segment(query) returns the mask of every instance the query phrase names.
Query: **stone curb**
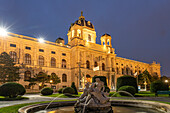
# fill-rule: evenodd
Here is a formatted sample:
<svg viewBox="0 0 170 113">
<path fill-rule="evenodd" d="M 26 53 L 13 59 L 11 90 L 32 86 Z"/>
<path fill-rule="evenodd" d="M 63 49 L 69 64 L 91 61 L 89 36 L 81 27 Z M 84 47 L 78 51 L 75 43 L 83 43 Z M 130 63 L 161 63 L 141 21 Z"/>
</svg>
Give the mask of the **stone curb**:
<svg viewBox="0 0 170 113">
<path fill-rule="evenodd" d="M 136 100 L 112 100 L 111 102 L 112 106 L 131 106 L 145 108 L 149 108 L 153 109 L 166 113 L 170 113 L 170 105 L 168 104 L 161 103 L 157 102 L 150 101 Z M 40 110 L 44 110 L 48 104 L 49 103 L 45 103 L 41 104 L 36 104 L 23 107 L 18 110 L 18 113 L 34 113 Z M 76 101 L 64 101 L 62 102 L 54 102 L 47 108 L 50 109 L 58 107 L 71 106 L 73 106 L 74 105 Z"/>
</svg>

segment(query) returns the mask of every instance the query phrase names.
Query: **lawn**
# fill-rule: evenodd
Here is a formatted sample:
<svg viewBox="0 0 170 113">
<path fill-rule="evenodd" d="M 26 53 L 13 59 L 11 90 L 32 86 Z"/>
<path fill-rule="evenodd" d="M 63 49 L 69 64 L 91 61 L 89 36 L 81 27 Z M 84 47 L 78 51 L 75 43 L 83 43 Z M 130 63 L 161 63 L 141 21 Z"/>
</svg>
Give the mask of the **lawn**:
<svg viewBox="0 0 170 113">
<path fill-rule="evenodd" d="M 135 97 L 155 97 L 155 93 L 151 93 L 150 91 L 141 91 L 137 93 L 136 92 Z M 114 97 L 124 97 L 126 96 L 121 96 L 119 93 L 115 94 L 117 92 L 110 92 L 109 97 L 110 95 L 110 97 L 114 95 Z M 160 94 L 162 95 L 158 95 L 158 97 L 167 97 L 170 95 L 166 94 Z"/>
<path fill-rule="evenodd" d="M 45 101 L 43 102 L 36 102 L 32 103 L 20 104 L 7 107 L 0 108 L 0 113 L 18 113 L 18 109 L 22 107 L 35 104 L 48 103 L 51 101 Z M 53 102 L 69 101 L 77 101 L 75 99 L 73 100 L 57 100 Z"/>
<path fill-rule="evenodd" d="M 52 97 L 65 98 L 73 98 L 80 97 L 83 92 L 78 92 L 78 95 L 75 95 L 67 96 L 63 94 L 56 93 L 51 95 L 47 95 L 48 97 Z"/>
</svg>

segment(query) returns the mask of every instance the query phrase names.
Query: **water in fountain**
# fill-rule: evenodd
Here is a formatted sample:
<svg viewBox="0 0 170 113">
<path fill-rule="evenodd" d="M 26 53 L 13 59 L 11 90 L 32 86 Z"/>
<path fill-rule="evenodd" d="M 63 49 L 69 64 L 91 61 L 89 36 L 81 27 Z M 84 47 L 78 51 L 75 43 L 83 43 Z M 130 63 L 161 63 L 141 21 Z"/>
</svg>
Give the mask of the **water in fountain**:
<svg viewBox="0 0 170 113">
<path fill-rule="evenodd" d="M 124 93 L 129 95 L 134 99 L 136 100 L 136 98 L 130 93 L 126 91 L 119 91 L 115 93 L 110 97 L 112 97 L 119 93 Z"/>
</svg>

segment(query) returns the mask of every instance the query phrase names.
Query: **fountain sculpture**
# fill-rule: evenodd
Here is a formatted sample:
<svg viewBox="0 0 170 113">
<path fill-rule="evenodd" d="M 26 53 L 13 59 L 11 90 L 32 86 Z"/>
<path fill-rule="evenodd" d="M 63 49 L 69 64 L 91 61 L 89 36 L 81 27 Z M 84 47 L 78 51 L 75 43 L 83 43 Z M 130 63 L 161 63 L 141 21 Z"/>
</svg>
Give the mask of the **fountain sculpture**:
<svg viewBox="0 0 170 113">
<path fill-rule="evenodd" d="M 104 92 L 105 88 L 104 86 L 104 82 L 101 81 L 100 78 L 96 78 L 96 82 L 91 84 L 91 85 L 88 83 L 85 84 L 85 88 L 82 95 L 79 98 L 76 103 L 74 109 L 75 107 L 75 113 L 113 113 L 112 107 L 111 106 L 111 102 L 108 100 L 111 100 L 107 97 L 109 94 L 108 92 Z"/>
</svg>

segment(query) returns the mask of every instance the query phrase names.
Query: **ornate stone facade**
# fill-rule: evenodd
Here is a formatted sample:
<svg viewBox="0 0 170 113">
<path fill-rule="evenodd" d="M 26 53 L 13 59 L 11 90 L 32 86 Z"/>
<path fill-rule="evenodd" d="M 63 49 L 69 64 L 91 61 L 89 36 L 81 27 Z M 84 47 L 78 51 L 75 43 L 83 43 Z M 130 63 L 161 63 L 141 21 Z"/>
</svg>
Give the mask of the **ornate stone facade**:
<svg viewBox="0 0 170 113">
<path fill-rule="evenodd" d="M 115 50 L 112 46 L 111 41 L 112 37 L 108 34 L 101 35 L 101 45 L 96 43 L 96 33 L 93 25 L 90 21 L 86 21 L 84 15 L 83 17 L 82 13 L 78 20 L 70 26 L 68 33 L 68 44 L 64 45 L 65 41 L 61 38 L 57 38 L 56 42 L 45 41 L 44 43 L 39 43 L 38 39 L 26 36 L 16 34 L 12 33 L 8 33 L 8 36 L 4 37 L 0 37 L 0 52 L 4 51 L 10 54 L 12 58 L 16 61 L 16 65 L 23 67 L 20 71 L 22 79 L 18 82 L 27 87 L 28 83 L 23 79 L 27 79 L 27 76 L 32 76 L 37 73 L 41 71 L 46 72 L 47 74 L 56 73 L 61 79 L 61 83 L 57 84 L 57 88 L 71 85 L 71 82 L 75 82 L 76 86 L 80 87 L 84 87 L 84 82 L 91 82 L 93 76 L 106 76 L 109 87 L 115 87 L 117 77 L 124 75 L 131 75 L 133 76 L 135 72 L 141 73 L 147 69 L 151 75 L 156 76 L 161 76 L 160 69 L 160 64 L 155 62 L 149 64 L 137 61 L 119 57 L 115 54 Z M 38 86 L 34 88 L 38 88 Z"/>
</svg>

